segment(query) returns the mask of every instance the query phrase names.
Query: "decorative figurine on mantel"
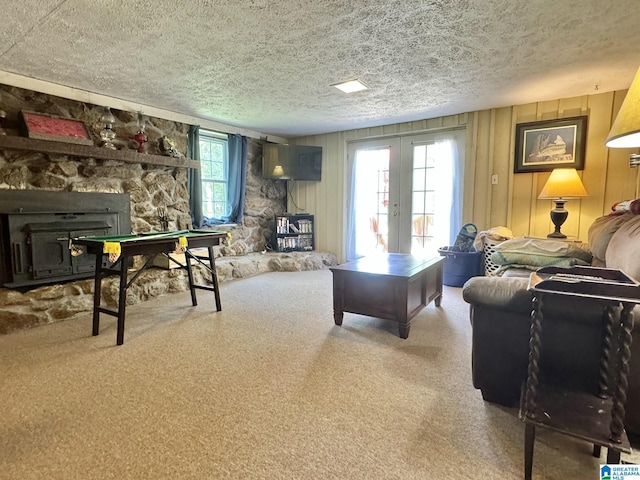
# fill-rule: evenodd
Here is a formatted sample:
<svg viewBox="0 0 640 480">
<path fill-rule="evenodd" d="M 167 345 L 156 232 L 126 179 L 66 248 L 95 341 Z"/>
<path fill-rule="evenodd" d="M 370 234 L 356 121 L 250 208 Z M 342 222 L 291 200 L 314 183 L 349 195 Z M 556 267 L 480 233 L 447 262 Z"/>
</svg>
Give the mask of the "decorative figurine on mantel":
<svg viewBox="0 0 640 480">
<path fill-rule="evenodd" d="M 148 138 L 145 132 L 145 125 L 143 116 L 140 111 L 138 114 L 138 130 L 132 138 L 136 141 L 138 145 L 137 150 L 138 153 L 146 153 L 146 149 L 145 145 L 148 141 Z"/>
<path fill-rule="evenodd" d="M 138 144 L 137 152 L 140 153 L 144 153 L 146 152 L 145 145 L 147 141 L 148 143 L 148 138 L 145 132 L 145 126 L 141 125 L 137 132 L 133 137 L 133 138 Z"/>
<path fill-rule="evenodd" d="M 158 139 L 158 147 L 161 153 L 164 155 L 177 158 L 183 157 L 183 154 L 177 150 L 175 146 L 175 142 L 165 135 Z"/>
<path fill-rule="evenodd" d="M 100 121 L 104 126 L 102 130 L 99 133 L 100 137 L 102 141 L 102 146 L 109 149 L 116 150 L 117 148 L 115 144 L 113 143 L 116 137 L 116 134 L 113 130 L 113 124 L 115 123 L 115 119 L 110 109 L 111 108 L 107 108 L 104 114 L 101 116 Z"/>
</svg>

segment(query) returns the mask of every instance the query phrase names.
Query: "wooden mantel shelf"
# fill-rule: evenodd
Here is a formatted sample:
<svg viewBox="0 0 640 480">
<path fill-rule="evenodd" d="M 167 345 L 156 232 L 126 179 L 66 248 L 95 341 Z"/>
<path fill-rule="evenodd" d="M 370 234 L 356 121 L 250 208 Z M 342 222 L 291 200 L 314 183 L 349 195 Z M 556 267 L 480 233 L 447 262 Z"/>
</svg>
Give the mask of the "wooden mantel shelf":
<svg viewBox="0 0 640 480">
<path fill-rule="evenodd" d="M 143 163 L 175 167 L 180 167 L 199 168 L 199 162 L 191 159 L 148 154 L 142 154 L 130 149 L 114 150 L 100 147 L 53 141 L 8 135 L 4 136 L 0 136 L 0 150 L 4 149 L 24 151 L 32 151 L 42 153 L 50 153 L 80 157 L 84 157 L 127 162 L 132 163 Z"/>
</svg>

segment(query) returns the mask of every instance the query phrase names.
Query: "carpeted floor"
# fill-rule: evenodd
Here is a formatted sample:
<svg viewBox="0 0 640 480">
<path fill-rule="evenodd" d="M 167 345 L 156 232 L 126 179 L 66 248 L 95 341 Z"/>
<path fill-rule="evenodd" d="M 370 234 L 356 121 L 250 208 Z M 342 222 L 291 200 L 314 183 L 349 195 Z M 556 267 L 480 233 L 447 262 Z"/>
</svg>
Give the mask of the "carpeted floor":
<svg viewBox="0 0 640 480">
<path fill-rule="evenodd" d="M 413 320 L 408 340 L 398 338 L 397 323 L 346 313 L 342 328 L 332 323 L 332 276 L 330 270 L 267 274 L 221 284 L 223 311 L 216 313 L 212 293 L 198 292 L 199 306 L 191 307 L 188 293 L 174 294 L 128 308 L 124 346 L 115 346 L 115 318 L 103 316 L 100 336 L 91 337 L 90 315 L 0 337 L 1 386 L 0 478 L 14 480 L 137 479 L 522 479 L 523 428 L 516 411 L 485 403 L 471 384 L 469 306 L 461 300 L 460 289 L 446 287 L 441 308 L 430 305 Z M 600 460 L 592 457 L 589 444 L 539 429 L 535 446 L 534 479 L 597 479 Z"/>
</svg>

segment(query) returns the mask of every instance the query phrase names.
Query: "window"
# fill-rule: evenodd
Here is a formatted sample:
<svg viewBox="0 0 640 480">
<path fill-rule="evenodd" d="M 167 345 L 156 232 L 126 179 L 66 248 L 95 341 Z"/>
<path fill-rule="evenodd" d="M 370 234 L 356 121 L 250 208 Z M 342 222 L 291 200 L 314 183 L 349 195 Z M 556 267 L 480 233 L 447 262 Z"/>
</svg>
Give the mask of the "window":
<svg viewBox="0 0 640 480">
<path fill-rule="evenodd" d="M 208 218 L 220 219 L 229 215 L 232 210 L 228 200 L 229 178 L 229 161 L 227 135 L 201 129 L 199 133 L 199 148 L 201 167 L 202 197 L 202 207 L 203 215 Z"/>
<path fill-rule="evenodd" d="M 227 223 L 241 223 L 243 219 L 247 168 L 247 137 L 237 134 L 224 134 L 202 129 L 198 126 L 191 126 L 189 130 L 189 143 L 188 154 L 193 158 L 200 161 L 200 169 L 189 169 L 189 200 L 193 226 L 197 228 L 202 228 Z"/>
</svg>

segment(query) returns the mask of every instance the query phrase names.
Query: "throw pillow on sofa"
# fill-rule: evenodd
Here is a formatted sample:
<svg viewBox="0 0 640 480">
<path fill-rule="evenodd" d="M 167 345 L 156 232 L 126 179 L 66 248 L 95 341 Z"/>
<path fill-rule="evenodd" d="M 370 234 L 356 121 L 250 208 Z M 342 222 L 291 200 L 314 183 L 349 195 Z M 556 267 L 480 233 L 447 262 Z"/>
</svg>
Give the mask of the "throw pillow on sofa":
<svg viewBox="0 0 640 480">
<path fill-rule="evenodd" d="M 636 280 L 640 280 L 640 215 L 634 215 L 634 218 L 628 219 L 612 236 L 606 251 L 606 264 L 607 268 L 619 269 L 632 277 Z"/>
<path fill-rule="evenodd" d="M 629 212 L 621 214 L 613 214 L 597 218 L 592 224 L 588 231 L 588 237 L 589 247 L 594 258 L 592 264 L 594 266 L 605 267 L 606 254 L 609 243 L 612 237 L 623 224 L 637 216 Z"/>
</svg>

